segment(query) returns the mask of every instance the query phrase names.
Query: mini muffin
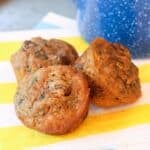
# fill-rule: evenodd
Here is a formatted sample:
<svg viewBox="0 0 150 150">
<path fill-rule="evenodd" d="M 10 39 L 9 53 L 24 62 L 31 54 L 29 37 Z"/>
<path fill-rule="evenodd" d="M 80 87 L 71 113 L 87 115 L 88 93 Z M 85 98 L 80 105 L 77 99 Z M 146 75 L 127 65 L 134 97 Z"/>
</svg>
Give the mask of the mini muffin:
<svg viewBox="0 0 150 150">
<path fill-rule="evenodd" d="M 87 75 L 88 79 L 91 89 L 91 101 L 98 106 L 103 107 L 108 107 L 126 104 L 131 103 L 135 101 L 139 98 L 141 94 L 141 90 L 140 85 L 138 74 L 138 68 L 131 62 L 131 58 L 129 50 L 127 48 L 120 44 L 114 43 L 110 43 L 100 38 L 96 38 L 91 44 L 88 49 L 84 52 L 82 56 L 77 59 L 75 63 L 75 66 L 78 70 L 82 71 Z"/>
<path fill-rule="evenodd" d="M 85 118 L 87 114 L 88 110 L 89 102 L 89 90 L 87 81 L 84 75 L 76 70 L 70 66 L 63 66 L 50 66 L 47 68 L 42 68 L 33 73 L 28 76 L 24 77 L 19 86 L 15 98 L 15 108 L 17 115 L 20 119 L 26 126 L 48 134 L 64 134 L 69 132 L 73 130 L 78 127 Z"/>
<path fill-rule="evenodd" d="M 46 40 L 38 37 L 39 38 L 34 38 L 29 41 L 25 41 L 19 51 L 12 55 L 11 60 L 12 65 L 14 69 L 18 81 L 20 81 L 26 75 L 30 73 L 35 71 L 40 68 L 49 66 L 50 65 L 60 65 L 58 64 L 65 65 L 69 65 L 73 64 L 76 59 L 77 59 L 78 55 L 75 49 L 69 44 L 61 40 L 55 39 Z"/>
</svg>

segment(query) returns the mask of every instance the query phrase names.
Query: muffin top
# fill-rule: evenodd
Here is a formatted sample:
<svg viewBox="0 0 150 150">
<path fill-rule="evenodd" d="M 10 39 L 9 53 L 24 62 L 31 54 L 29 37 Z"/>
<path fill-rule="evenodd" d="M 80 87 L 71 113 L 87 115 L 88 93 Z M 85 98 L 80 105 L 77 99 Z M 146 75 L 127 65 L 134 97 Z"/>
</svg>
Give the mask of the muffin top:
<svg viewBox="0 0 150 150">
<path fill-rule="evenodd" d="M 111 104 L 111 101 L 117 101 L 113 104 L 127 103 L 131 99 L 132 101 L 137 99 L 141 94 L 140 84 L 138 74 L 138 68 L 133 64 L 131 60 L 131 56 L 129 50 L 124 46 L 120 44 L 116 43 L 111 43 L 101 38 L 95 38 L 97 39 L 93 40 L 88 49 L 77 59 L 75 63 L 75 67 L 79 70 L 83 72 L 87 75 L 89 83 L 91 88 L 91 92 L 92 98 L 94 98 L 101 103 L 105 103 L 104 99 L 107 100 L 107 105 Z"/>
<path fill-rule="evenodd" d="M 15 97 L 15 104 L 16 112 L 18 116 L 23 122 L 27 126 L 34 128 L 42 132 L 54 134 L 61 134 L 66 133 L 72 130 L 79 125 L 86 115 L 88 110 L 88 105 L 89 101 L 88 99 L 89 91 L 87 82 L 83 74 L 78 72 L 70 66 L 61 66 L 51 66 L 47 68 L 42 68 L 30 75 L 25 77 L 20 84 Z"/>
<path fill-rule="evenodd" d="M 38 38 L 34 38 L 30 40 L 24 42 L 22 46 L 19 51 L 12 55 L 11 60 L 12 63 L 14 68 L 18 74 L 18 78 L 22 79 L 25 75 L 35 71 L 40 68 L 45 67 L 52 65 L 60 65 L 58 64 L 65 65 L 70 65 L 74 63 L 74 62 L 78 57 L 78 55 L 75 49 L 69 44 L 61 40 L 55 39 L 46 40 L 39 37 Z"/>
</svg>

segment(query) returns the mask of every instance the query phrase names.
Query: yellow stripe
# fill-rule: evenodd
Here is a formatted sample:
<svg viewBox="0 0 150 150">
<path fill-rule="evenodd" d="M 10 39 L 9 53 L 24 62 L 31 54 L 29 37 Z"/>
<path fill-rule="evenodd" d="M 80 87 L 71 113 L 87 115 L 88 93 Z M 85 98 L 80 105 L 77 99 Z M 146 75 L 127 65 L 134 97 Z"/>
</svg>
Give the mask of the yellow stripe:
<svg viewBox="0 0 150 150">
<path fill-rule="evenodd" d="M 141 80 L 141 82 L 150 82 L 150 64 L 145 64 L 140 66 L 139 67 L 139 76 Z"/>
<path fill-rule="evenodd" d="M 13 98 L 16 90 L 16 86 L 18 86 L 14 83 L 15 84 L 0 84 L 0 104 L 5 103 L 12 103 L 13 102 Z"/>
<path fill-rule="evenodd" d="M 16 51 L 18 50 L 21 45 L 21 42 L 0 42 L 0 61 L 6 60 L 10 60 L 10 56 Z"/>
<path fill-rule="evenodd" d="M 10 60 L 10 56 L 21 47 L 21 43 L 23 42 L 0 42 L 0 53 L 1 53 L 0 57 L 0 61 L 9 60 Z M 71 44 L 80 52 L 86 49 L 88 45 L 81 37 L 68 37 L 66 38 L 61 38 L 61 39 L 70 43 Z"/>
<path fill-rule="evenodd" d="M 83 38 L 79 37 L 68 37 L 70 38 L 66 37 L 68 38 L 60 38 L 63 40 L 73 45 L 76 49 L 76 51 L 77 49 L 79 53 L 80 51 L 80 53 L 87 49 L 88 45 L 88 44 Z"/>
<path fill-rule="evenodd" d="M 98 115 L 87 117 L 87 118 L 80 127 L 71 133 L 66 135 L 59 136 L 55 136 L 47 135 L 43 134 L 27 128 L 23 126 L 12 127 L 8 128 L 0 128 L 0 147 L 4 150 L 9 150 L 15 149 L 15 150 L 19 149 L 28 148 L 32 146 L 37 146 L 41 145 L 54 143 L 71 139 L 82 137 L 89 135 L 97 134 L 111 131 L 133 126 L 138 124 L 149 123 L 150 123 L 150 106 L 148 103 L 147 105 L 135 106 L 137 107 L 130 108 L 123 111 L 108 113 L 109 114 Z"/>
</svg>

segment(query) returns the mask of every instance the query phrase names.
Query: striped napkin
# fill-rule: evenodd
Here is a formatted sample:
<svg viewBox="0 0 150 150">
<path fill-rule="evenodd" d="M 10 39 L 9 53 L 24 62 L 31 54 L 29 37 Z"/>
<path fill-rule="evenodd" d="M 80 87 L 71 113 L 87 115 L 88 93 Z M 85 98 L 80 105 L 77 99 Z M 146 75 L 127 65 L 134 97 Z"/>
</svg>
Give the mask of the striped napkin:
<svg viewBox="0 0 150 150">
<path fill-rule="evenodd" d="M 68 30 L 64 28 L 55 28 L 47 30 L 22 31 L 16 32 L 10 32 L 0 33 L 0 150 L 19 150 L 24 149 L 47 150 L 91 150 L 133 150 L 137 150 L 150 149 L 150 59 L 144 60 L 134 60 L 135 64 L 137 64 L 139 68 L 139 72 L 140 78 L 142 85 L 142 97 L 136 103 L 124 106 L 108 109 L 101 109 L 91 105 L 90 110 L 88 116 L 80 127 L 71 133 L 64 135 L 59 136 L 49 135 L 43 134 L 36 131 L 28 128 L 23 125 L 16 117 L 13 102 L 13 97 L 15 93 L 17 84 L 13 69 L 10 63 L 10 58 L 11 54 L 15 52 L 20 47 L 23 40 L 29 39 L 34 36 L 41 36 L 44 38 L 49 38 L 54 37 L 62 39 L 70 43 L 81 53 L 86 49 L 88 45 L 80 36 L 77 30 Z"/>
</svg>

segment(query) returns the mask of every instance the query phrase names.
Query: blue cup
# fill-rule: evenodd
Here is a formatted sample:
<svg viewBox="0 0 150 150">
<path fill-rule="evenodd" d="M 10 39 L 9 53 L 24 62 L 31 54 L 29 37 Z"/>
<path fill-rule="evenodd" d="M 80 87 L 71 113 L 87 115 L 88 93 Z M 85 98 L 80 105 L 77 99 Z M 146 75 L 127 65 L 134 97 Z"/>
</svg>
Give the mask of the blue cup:
<svg viewBox="0 0 150 150">
<path fill-rule="evenodd" d="M 150 0 L 74 0 L 76 4 L 77 8 L 77 16 L 78 26 L 82 36 L 89 42 L 95 38 L 98 37 L 102 37 L 112 42 L 117 42 L 121 43 L 130 49 L 133 58 L 141 57 L 142 58 L 146 57 L 150 57 Z"/>
</svg>

